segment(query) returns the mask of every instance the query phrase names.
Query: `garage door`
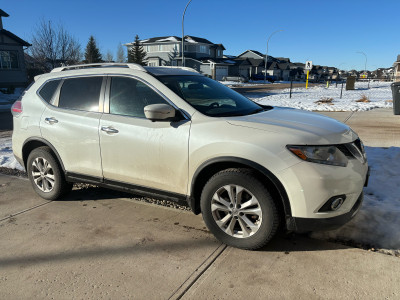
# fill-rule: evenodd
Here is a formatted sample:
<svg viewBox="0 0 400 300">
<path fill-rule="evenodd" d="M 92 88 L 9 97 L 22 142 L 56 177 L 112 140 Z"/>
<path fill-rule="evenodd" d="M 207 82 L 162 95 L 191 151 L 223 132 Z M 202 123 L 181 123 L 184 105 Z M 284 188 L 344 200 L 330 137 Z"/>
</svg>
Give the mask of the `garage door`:
<svg viewBox="0 0 400 300">
<path fill-rule="evenodd" d="M 228 67 L 226 66 L 216 66 L 216 80 L 223 80 L 221 79 L 225 76 L 228 76 Z"/>
</svg>

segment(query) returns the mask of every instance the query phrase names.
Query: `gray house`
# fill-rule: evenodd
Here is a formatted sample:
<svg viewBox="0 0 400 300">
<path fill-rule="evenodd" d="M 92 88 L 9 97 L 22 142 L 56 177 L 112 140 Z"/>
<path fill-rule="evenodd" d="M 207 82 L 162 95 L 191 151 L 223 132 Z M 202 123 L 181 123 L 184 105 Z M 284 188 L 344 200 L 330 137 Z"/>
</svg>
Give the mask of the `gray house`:
<svg viewBox="0 0 400 300">
<path fill-rule="evenodd" d="M 223 57 L 224 46 L 221 44 L 214 44 L 206 39 L 192 36 L 185 36 L 185 47 L 184 51 L 185 55 L 185 66 L 190 67 L 204 74 L 219 80 L 228 75 L 228 68 L 231 64 L 225 61 Z M 146 64 L 149 66 L 180 66 L 182 58 L 182 49 L 181 45 L 182 39 L 176 36 L 165 36 L 163 37 L 157 37 L 141 40 L 140 42 L 146 53 Z M 129 50 L 133 46 L 134 42 L 125 44 Z"/>
<path fill-rule="evenodd" d="M 10 17 L 7 13 L 0 9 L 0 87 L 21 86 L 25 86 L 28 80 L 26 68 L 24 58 L 24 47 L 28 47 L 32 45 L 17 36 L 3 28 L 2 17 Z"/>
</svg>

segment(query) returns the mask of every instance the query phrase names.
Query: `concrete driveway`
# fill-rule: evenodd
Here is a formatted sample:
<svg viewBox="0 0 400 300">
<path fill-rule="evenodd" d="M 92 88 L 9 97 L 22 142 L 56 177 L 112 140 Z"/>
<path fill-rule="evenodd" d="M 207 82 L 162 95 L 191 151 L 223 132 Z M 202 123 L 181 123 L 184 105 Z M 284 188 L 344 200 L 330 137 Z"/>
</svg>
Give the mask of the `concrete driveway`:
<svg viewBox="0 0 400 300">
<path fill-rule="evenodd" d="M 53 202 L 44 200 L 35 195 L 28 180 L 0 174 L 0 294 L 2 299 L 69 299 L 73 298 L 106 299 L 234 299 L 252 298 L 259 299 L 293 298 L 308 299 L 327 298 L 331 299 L 378 298 L 398 299 L 400 295 L 400 259 L 394 257 L 310 239 L 302 236 L 278 237 L 264 249 L 254 252 L 239 250 L 222 245 L 207 231 L 201 218 L 189 212 L 139 202 L 128 195 L 96 188 L 73 191 L 65 200 Z"/>
</svg>

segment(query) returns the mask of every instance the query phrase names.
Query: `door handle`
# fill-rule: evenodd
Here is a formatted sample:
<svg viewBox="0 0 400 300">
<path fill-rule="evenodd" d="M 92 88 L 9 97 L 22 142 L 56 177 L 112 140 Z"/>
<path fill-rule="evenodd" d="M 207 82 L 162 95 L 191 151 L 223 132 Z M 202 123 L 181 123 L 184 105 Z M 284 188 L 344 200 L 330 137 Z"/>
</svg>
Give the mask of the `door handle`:
<svg viewBox="0 0 400 300">
<path fill-rule="evenodd" d="M 45 122 L 48 124 L 52 125 L 59 122 L 58 121 L 56 118 L 52 117 L 49 118 L 48 116 L 46 119 L 45 117 Z"/>
<path fill-rule="evenodd" d="M 117 133 L 120 132 L 116 129 L 110 126 L 103 126 L 102 125 L 101 130 L 107 133 Z"/>
</svg>

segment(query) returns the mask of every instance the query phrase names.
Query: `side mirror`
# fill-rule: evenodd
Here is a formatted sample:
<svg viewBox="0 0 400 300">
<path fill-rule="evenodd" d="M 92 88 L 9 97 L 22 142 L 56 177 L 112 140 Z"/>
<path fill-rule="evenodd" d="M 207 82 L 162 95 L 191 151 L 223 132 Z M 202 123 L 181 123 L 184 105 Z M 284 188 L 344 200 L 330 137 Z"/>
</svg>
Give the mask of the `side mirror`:
<svg viewBox="0 0 400 300">
<path fill-rule="evenodd" d="M 152 104 L 144 107 L 144 111 L 146 118 L 154 122 L 155 121 L 169 121 L 174 119 L 176 114 L 176 109 L 173 107 L 169 105 L 165 104 Z"/>
</svg>

